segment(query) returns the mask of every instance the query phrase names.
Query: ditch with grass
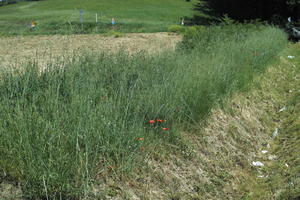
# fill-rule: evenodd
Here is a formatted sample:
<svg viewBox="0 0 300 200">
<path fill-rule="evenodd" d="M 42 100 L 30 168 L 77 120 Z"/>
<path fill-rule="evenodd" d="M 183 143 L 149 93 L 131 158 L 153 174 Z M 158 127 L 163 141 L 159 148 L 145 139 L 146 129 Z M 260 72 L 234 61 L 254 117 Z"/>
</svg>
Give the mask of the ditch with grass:
<svg viewBox="0 0 300 200">
<path fill-rule="evenodd" d="M 295 200 L 300 198 L 300 161 L 299 157 L 300 129 L 300 100 L 300 92 L 299 87 L 300 83 L 299 74 L 300 70 L 299 65 L 300 61 L 299 54 L 299 44 L 290 46 L 282 55 L 281 63 L 274 66 L 263 79 L 264 84 L 257 86 L 258 95 L 256 99 L 262 102 L 268 102 L 268 105 L 263 106 L 267 112 L 266 115 L 261 115 L 259 120 L 269 128 L 268 134 L 270 138 L 267 145 L 258 150 L 258 159 L 265 165 L 261 167 L 254 167 L 249 171 L 245 173 L 246 175 L 245 181 L 241 184 L 239 189 L 242 194 L 242 199 L 262 199 Z M 261 153 L 263 149 L 265 152 Z"/>
<path fill-rule="evenodd" d="M 40 68 L 35 62 L 27 63 L 23 68 L 2 70 L 0 81 L 0 178 L 21 184 L 23 198 L 36 199 L 79 199 L 92 195 L 91 187 L 106 177 L 134 173 L 143 166 L 148 155 L 166 153 L 166 145 L 185 147 L 182 131 L 192 130 L 195 124 L 206 119 L 210 112 L 211 108 L 236 91 L 246 90 L 256 74 L 264 72 L 268 65 L 276 60 L 277 56 L 287 45 L 286 35 L 277 28 L 251 24 L 249 25 L 235 25 L 203 27 L 192 27 L 187 30 L 182 42 L 178 46 L 176 52 L 166 52 L 159 54 L 148 54 L 141 52 L 130 56 L 121 51 L 116 54 L 87 54 L 60 62 L 50 61 L 46 67 Z"/>
</svg>

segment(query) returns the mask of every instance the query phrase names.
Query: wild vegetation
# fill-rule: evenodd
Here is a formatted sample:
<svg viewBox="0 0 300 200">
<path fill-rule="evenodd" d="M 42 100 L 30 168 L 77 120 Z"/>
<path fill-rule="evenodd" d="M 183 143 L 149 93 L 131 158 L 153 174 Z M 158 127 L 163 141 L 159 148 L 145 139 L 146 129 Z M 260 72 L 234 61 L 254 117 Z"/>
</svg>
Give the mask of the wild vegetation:
<svg viewBox="0 0 300 200">
<path fill-rule="evenodd" d="M 194 24 L 200 24 L 204 25 L 211 24 L 218 24 L 222 23 L 222 19 L 232 20 L 240 22 L 262 22 L 275 25 L 281 28 L 287 32 L 290 41 L 297 42 L 300 38 L 300 34 L 299 21 L 300 17 L 299 13 L 300 9 L 300 2 L 293 0 L 266 0 L 262 1 L 252 0 L 243 1 L 235 0 L 200 0 L 196 5 L 194 9 L 197 11 L 193 18 L 189 19 L 189 23 Z"/>
<path fill-rule="evenodd" d="M 50 62 L 44 70 L 32 62 L 20 69 L 2 71 L 0 82 L 0 154 L 0 172 L 2 177 L 22 183 L 23 196 L 30 198 L 42 198 L 59 199 L 78 198 L 89 195 L 91 185 L 110 171 L 117 173 L 124 173 L 132 171 L 143 165 L 146 156 L 156 149 L 163 149 L 163 145 L 172 144 L 184 148 L 181 138 L 181 130 L 191 128 L 194 122 L 204 120 L 212 107 L 234 91 L 246 88 L 256 73 L 264 71 L 267 66 L 287 44 L 285 34 L 278 29 L 259 25 L 226 25 L 228 26 L 196 27 L 189 28 L 177 51 L 151 55 L 140 53 L 136 55 L 127 55 L 122 52 L 113 56 L 108 54 L 92 55 L 87 54 L 63 63 Z"/>
<path fill-rule="evenodd" d="M 147 199 L 145 192 L 151 184 L 162 188 L 155 197 L 163 195 L 162 199 L 219 199 L 225 197 L 237 199 L 296 199 L 300 197 L 299 182 L 299 109 L 298 70 L 299 58 L 291 56 L 288 63 L 284 58 L 300 49 L 292 48 L 288 52 L 281 53 L 287 46 L 287 36 L 281 29 L 260 23 L 252 24 L 240 24 L 230 19 L 241 21 L 257 19 L 279 24 L 286 21 L 287 16 L 291 16 L 294 20 L 298 18 L 299 3 L 295 1 L 251 1 L 230 1 L 163 0 L 141 0 L 120 1 L 91 0 L 87 1 L 73 0 L 60 1 L 56 0 L 40 1 L 5 0 L 0 3 L 0 36 L 31 35 L 98 33 L 120 37 L 126 32 L 154 32 L 167 31 L 184 35 L 182 40 L 173 51 L 127 53 L 125 48 L 113 53 L 104 48 L 101 52 L 94 46 L 103 46 L 95 42 L 92 51 L 73 55 L 63 55 L 57 60 L 53 59 L 54 52 L 41 64 L 38 55 L 19 68 L 0 68 L 0 199 L 8 196 L 12 199 L 101 199 L 119 196 L 126 199 L 133 190 L 142 191 L 138 198 Z M 195 3 L 199 16 L 193 17 L 196 23 L 208 23 L 202 19 L 218 21 L 219 25 L 186 27 L 180 24 L 182 19 L 193 16 Z M 226 107 L 228 99 L 237 93 L 248 91 L 249 87 L 257 89 L 251 95 L 234 102 L 231 107 Z M 22 191 L 13 192 L 16 196 L 6 195 L 3 182 L 18 186 Z M 259 79 L 255 79 L 256 75 L 264 72 L 270 64 L 276 65 L 280 61 L 284 66 L 274 67 Z M 251 164 L 250 159 L 261 159 L 265 165 L 257 168 Z M 73 43 L 83 35 L 77 35 L 73 40 L 67 39 L 65 43 Z M 259 148 L 268 148 L 268 153 L 261 156 Z M 127 181 L 129 185 L 123 192 L 119 186 Z M 157 171 L 149 169 L 162 168 L 169 164 L 174 165 Z M 150 173 L 154 182 L 145 180 Z M 29 41 L 26 36 L 17 41 Z M 183 183 L 186 188 L 179 188 L 179 183 Z M 112 25 L 112 18 L 116 19 L 116 24 Z M 72 46 L 62 45 L 64 50 Z M 196 162 L 198 167 L 190 169 Z"/>
</svg>

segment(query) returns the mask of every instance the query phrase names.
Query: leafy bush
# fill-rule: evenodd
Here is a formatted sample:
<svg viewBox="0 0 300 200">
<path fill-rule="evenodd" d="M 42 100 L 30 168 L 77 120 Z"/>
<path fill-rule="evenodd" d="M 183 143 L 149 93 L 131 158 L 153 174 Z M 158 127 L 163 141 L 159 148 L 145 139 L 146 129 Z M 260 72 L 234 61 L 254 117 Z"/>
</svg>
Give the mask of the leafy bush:
<svg viewBox="0 0 300 200">
<path fill-rule="evenodd" d="M 107 36 L 111 36 L 116 38 L 124 36 L 123 35 L 123 33 L 116 31 L 112 30 L 107 33 L 106 34 Z"/>
<path fill-rule="evenodd" d="M 172 25 L 168 27 L 168 32 L 179 33 L 184 33 L 186 29 L 185 28 L 184 26 L 176 25 Z"/>
</svg>

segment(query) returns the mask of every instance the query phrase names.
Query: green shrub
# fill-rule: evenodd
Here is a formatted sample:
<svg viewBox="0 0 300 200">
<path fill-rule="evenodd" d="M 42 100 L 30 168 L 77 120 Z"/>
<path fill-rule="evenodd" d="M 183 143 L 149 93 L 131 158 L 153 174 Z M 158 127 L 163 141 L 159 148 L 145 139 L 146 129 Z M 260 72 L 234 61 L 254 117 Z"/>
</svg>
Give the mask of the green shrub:
<svg viewBox="0 0 300 200">
<path fill-rule="evenodd" d="M 186 30 L 184 26 L 176 25 L 172 25 L 168 27 L 168 32 L 179 33 L 181 34 L 185 32 L 185 30 Z"/>
<path fill-rule="evenodd" d="M 265 30 L 265 26 L 259 23 L 255 24 L 236 24 L 224 24 L 221 26 L 195 26 L 189 27 L 186 31 L 184 35 L 183 41 L 180 43 L 179 48 L 182 49 L 191 50 L 196 47 L 200 48 L 198 47 L 204 48 L 209 46 L 206 44 L 213 44 L 221 42 L 221 43 L 225 40 L 236 40 L 237 42 L 241 41 L 242 42 L 252 34 L 258 32 Z"/>
<path fill-rule="evenodd" d="M 105 34 L 107 36 L 111 36 L 115 38 L 118 38 L 123 36 L 123 33 L 113 30 L 110 31 Z"/>
</svg>

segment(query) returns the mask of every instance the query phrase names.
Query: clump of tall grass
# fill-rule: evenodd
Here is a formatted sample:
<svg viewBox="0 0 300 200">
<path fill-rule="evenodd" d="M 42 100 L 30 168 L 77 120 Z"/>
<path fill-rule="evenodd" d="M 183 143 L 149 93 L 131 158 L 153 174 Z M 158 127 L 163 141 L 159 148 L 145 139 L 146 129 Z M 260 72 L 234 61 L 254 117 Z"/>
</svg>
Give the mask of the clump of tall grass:
<svg viewBox="0 0 300 200">
<path fill-rule="evenodd" d="M 192 50 L 186 52 L 186 46 L 180 45 L 178 52 L 169 52 L 158 55 L 149 55 L 145 54 L 129 55 L 122 53 L 115 55 L 102 54 L 98 55 L 85 55 L 66 64 L 62 67 L 53 62 L 42 71 L 37 64 L 30 64 L 19 70 L 2 72 L 0 82 L 0 173 L 21 182 L 25 196 L 32 198 L 75 198 L 87 194 L 88 188 L 96 176 L 109 169 L 116 168 L 123 171 L 130 170 L 144 154 L 145 149 L 160 140 L 171 142 L 180 135 L 174 129 L 180 123 L 191 123 L 203 119 L 213 105 L 230 92 L 245 87 L 257 71 L 262 71 L 286 44 L 286 37 L 282 31 L 271 27 L 244 30 L 238 27 L 214 27 L 197 30 L 183 39 L 183 44 L 189 42 L 194 45 Z M 148 122 L 159 118 L 167 121 L 159 127 Z"/>
</svg>

